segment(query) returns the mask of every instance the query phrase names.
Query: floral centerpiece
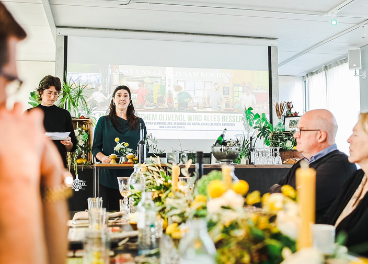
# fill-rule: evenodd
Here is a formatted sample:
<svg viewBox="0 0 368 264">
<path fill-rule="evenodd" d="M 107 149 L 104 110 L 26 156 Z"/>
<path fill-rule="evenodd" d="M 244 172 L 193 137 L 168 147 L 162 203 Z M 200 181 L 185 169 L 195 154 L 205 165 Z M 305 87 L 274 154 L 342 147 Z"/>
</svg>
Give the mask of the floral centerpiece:
<svg viewBox="0 0 368 264">
<path fill-rule="evenodd" d="M 75 173 L 77 174 L 77 165 L 81 164 L 82 165 L 90 165 L 90 164 L 87 160 L 87 156 L 90 151 L 91 151 L 91 147 L 89 143 L 88 144 L 89 138 L 89 136 L 87 132 L 87 128 L 84 124 L 81 128 L 77 121 L 76 128 L 74 131 L 77 141 L 77 146 L 75 151 L 73 152 L 68 152 L 67 159 L 68 165 L 70 171 L 70 166 L 73 165 Z"/>
<path fill-rule="evenodd" d="M 118 142 L 121 140 L 117 137 L 116 136 L 115 141 L 117 144 L 114 148 L 114 152 L 116 152 L 119 154 L 121 154 L 122 158 L 120 159 L 120 163 L 128 163 L 126 164 L 132 163 L 130 164 L 136 163 L 138 162 L 138 158 L 133 154 L 134 152 L 134 150 L 130 148 L 129 147 L 129 143 L 125 142 Z M 116 156 L 112 158 L 117 158 L 117 156 Z"/>
</svg>

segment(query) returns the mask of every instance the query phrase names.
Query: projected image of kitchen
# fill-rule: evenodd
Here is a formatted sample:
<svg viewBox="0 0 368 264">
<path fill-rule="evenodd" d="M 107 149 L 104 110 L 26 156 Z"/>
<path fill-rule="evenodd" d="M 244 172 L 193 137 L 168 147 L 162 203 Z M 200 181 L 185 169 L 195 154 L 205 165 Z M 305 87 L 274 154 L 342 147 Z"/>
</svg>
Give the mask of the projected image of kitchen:
<svg viewBox="0 0 368 264">
<path fill-rule="evenodd" d="M 68 79 L 76 80 L 89 85 L 88 103 L 94 110 L 94 114 L 98 117 L 105 114 L 109 104 L 112 91 L 119 85 L 127 85 L 132 91 L 132 98 L 137 114 L 145 120 L 147 129 L 157 137 L 166 139 L 175 138 L 201 138 L 199 131 L 208 131 L 202 138 L 207 138 L 209 133 L 213 131 L 214 135 L 226 126 L 229 134 L 239 134 L 244 130 L 242 122 L 242 114 L 245 108 L 252 107 L 255 112 L 269 113 L 269 80 L 268 71 L 216 69 L 190 68 L 119 65 L 110 65 L 107 74 L 89 72 L 85 74 L 77 69 L 84 69 L 86 65 L 74 64 L 68 74 Z"/>
</svg>

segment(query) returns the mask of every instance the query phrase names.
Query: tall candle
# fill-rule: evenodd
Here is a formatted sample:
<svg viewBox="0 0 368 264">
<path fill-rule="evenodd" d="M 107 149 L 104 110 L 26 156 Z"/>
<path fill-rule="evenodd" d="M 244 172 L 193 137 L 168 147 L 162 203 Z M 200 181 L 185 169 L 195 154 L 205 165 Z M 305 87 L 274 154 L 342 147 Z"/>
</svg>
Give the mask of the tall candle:
<svg viewBox="0 0 368 264">
<path fill-rule="evenodd" d="M 178 185 L 178 181 L 180 172 L 180 169 L 178 165 L 173 165 L 172 168 L 172 186 L 173 190 L 177 190 Z"/>
<path fill-rule="evenodd" d="M 225 165 L 223 165 L 222 168 L 222 178 L 225 184 L 228 188 L 230 187 L 232 182 L 232 178 L 231 174 L 234 168 L 233 166 Z"/>
<path fill-rule="evenodd" d="M 309 247 L 313 246 L 312 227 L 315 221 L 315 203 L 316 173 L 314 169 L 308 167 L 308 163 L 305 161 L 301 161 L 301 168 L 296 170 L 296 178 L 297 198 L 300 209 L 301 221 L 297 242 L 297 248 L 298 250 L 302 248 Z"/>
</svg>

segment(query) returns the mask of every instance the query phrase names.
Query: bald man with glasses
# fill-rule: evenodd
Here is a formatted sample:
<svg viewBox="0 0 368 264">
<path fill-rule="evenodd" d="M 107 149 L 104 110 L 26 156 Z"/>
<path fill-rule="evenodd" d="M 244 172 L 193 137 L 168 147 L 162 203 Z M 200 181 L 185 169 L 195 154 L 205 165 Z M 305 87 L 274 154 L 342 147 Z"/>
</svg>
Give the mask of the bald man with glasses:
<svg viewBox="0 0 368 264">
<path fill-rule="evenodd" d="M 330 206 L 345 183 L 350 175 L 356 170 L 356 166 L 348 161 L 348 156 L 339 151 L 335 143 L 335 139 L 338 127 L 334 116 L 330 111 L 323 109 L 309 111 L 300 118 L 294 137 L 297 143 L 297 150 L 303 155 L 305 160 L 309 162 L 309 166 L 316 170 L 316 220 L 324 214 Z M 270 193 L 281 192 L 282 185 L 290 185 L 296 189 L 295 171 L 300 167 L 300 160 L 292 167 L 286 176 L 270 188 Z"/>
</svg>

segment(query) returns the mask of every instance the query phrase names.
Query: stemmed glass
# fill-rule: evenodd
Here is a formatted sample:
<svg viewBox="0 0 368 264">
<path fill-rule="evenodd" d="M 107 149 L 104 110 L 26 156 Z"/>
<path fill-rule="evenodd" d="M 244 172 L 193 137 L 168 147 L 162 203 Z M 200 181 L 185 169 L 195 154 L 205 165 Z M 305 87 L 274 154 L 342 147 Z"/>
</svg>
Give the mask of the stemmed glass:
<svg viewBox="0 0 368 264">
<path fill-rule="evenodd" d="M 120 204 L 121 208 L 119 210 L 124 212 L 122 220 L 124 221 L 128 221 L 129 208 L 128 199 L 130 193 L 129 188 L 130 190 L 129 186 L 128 181 L 129 183 L 129 177 L 117 177 L 118 182 L 119 186 L 119 191 L 123 198 L 123 204 Z"/>
</svg>

